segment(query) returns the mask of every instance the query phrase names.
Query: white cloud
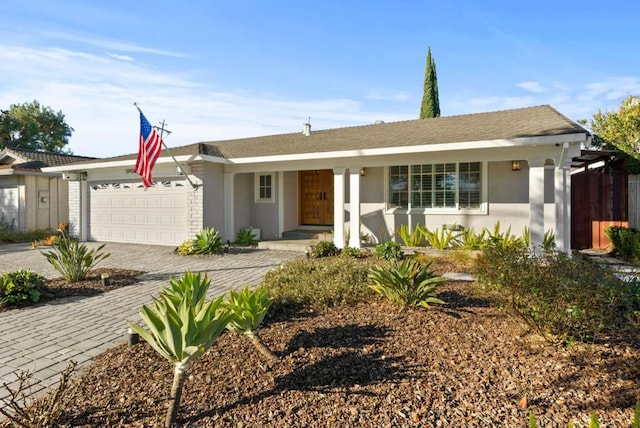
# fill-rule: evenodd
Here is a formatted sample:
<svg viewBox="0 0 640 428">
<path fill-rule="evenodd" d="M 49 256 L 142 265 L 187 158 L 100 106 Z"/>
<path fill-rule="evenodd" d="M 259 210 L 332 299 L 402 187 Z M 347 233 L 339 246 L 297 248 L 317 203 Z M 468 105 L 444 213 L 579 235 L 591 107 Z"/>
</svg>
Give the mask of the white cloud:
<svg viewBox="0 0 640 428">
<path fill-rule="evenodd" d="M 63 111 L 68 124 L 75 129 L 68 146 L 75 154 L 102 157 L 136 152 L 140 120 L 132 102 L 136 101 L 152 124 L 165 119 L 172 134 L 167 139 L 168 146 L 177 146 L 196 142 L 301 131 L 302 124 L 310 115 L 314 130 L 371 123 L 378 119 L 389 121 L 402 120 L 408 117 L 396 113 L 367 111 L 361 103 L 347 99 L 283 100 L 274 96 L 256 97 L 227 92 L 215 91 L 212 86 L 189 80 L 182 75 L 161 70 L 133 61 L 123 61 L 110 55 L 100 56 L 59 48 L 39 49 L 0 45 L 0 106 L 37 100 L 57 111 Z"/>
<path fill-rule="evenodd" d="M 121 60 L 124 61 L 133 61 L 134 59 L 133 57 L 125 55 L 115 54 L 109 54 L 109 56 L 115 59 Z"/>
<path fill-rule="evenodd" d="M 542 86 L 540 82 L 533 81 L 529 81 L 527 82 L 522 82 L 517 84 L 516 86 L 534 93 L 542 93 L 546 92 L 545 88 Z"/>
</svg>

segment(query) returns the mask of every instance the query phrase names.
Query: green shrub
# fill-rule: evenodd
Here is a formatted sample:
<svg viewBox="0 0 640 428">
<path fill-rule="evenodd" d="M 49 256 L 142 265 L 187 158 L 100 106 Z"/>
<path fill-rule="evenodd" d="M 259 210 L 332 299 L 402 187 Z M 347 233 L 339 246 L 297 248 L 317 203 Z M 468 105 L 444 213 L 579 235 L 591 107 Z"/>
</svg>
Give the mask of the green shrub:
<svg viewBox="0 0 640 428">
<path fill-rule="evenodd" d="M 615 250 L 619 256 L 627 260 L 636 261 L 640 260 L 640 233 L 637 229 L 618 226 L 610 226 L 605 229 L 605 233 L 607 237 L 611 242 L 615 248 Z"/>
<path fill-rule="evenodd" d="M 484 248 L 487 244 L 486 235 L 488 231 L 484 227 L 480 233 L 476 233 L 474 228 L 468 228 L 460 231 L 457 238 L 459 243 L 459 248 L 466 250 L 480 250 Z"/>
<path fill-rule="evenodd" d="M 540 256 L 530 255 L 526 249 L 504 249 L 500 247 L 488 247 L 476 261 L 475 271 L 479 282 L 482 286 L 497 290 L 496 297 L 500 303 L 520 316 L 532 325 L 544 332 L 568 339 L 586 340 L 595 338 L 598 334 L 611 334 L 637 328 L 640 323 L 640 280 L 621 280 L 611 271 L 599 264 L 577 257 L 571 258 L 563 253 L 547 253 Z"/>
<path fill-rule="evenodd" d="M 487 242 L 488 246 L 504 250 L 513 249 L 518 250 L 518 251 L 529 247 L 526 241 L 527 241 L 528 232 L 525 231 L 524 237 L 518 237 L 514 234 L 511 233 L 511 226 L 508 227 L 506 231 L 502 232 L 500 222 L 497 221 L 492 232 L 487 230 L 488 235 Z"/>
<path fill-rule="evenodd" d="M 435 249 L 440 250 L 444 250 L 450 247 L 455 247 L 459 245 L 458 239 L 459 233 L 455 228 L 448 228 L 444 227 L 440 229 L 435 228 L 432 232 L 425 226 L 423 229 L 423 233 L 429 245 Z"/>
<path fill-rule="evenodd" d="M 379 259 L 390 260 L 400 260 L 404 258 L 404 254 L 401 248 L 401 245 L 393 241 L 388 241 L 384 243 L 378 244 L 375 248 L 375 257 Z"/>
<path fill-rule="evenodd" d="M 355 303 L 371 296 L 371 292 L 367 286 L 367 277 L 369 266 L 366 262 L 351 258 L 332 257 L 334 258 L 306 259 L 301 259 L 288 262 L 278 269 L 267 273 L 262 284 L 267 290 L 276 304 L 285 304 L 316 309 L 320 309 L 330 306 Z"/>
<path fill-rule="evenodd" d="M 194 242 L 191 238 L 190 240 L 186 240 L 181 243 L 176 249 L 177 253 L 181 255 L 190 255 L 195 254 Z"/>
<path fill-rule="evenodd" d="M 210 228 L 206 228 L 196 235 L 193 241 L 194 254 L 216 254 L 222 252 L 224 249 L 224 244 L 218 232 L 212 227 Z"/>
<path fill-rule="evenodd" d="M 423 246 L 425 242 L 423 230 L 421 226 L 417 225 L 413 231 L 414 232 L 410 232 L 407 225 L 401 225 L 398 230 L 398 234 L 400 238 L 403 242 L 405 246 L 410 247 L 416 247 Z"/>
<path fill-rule="evenodd" d="M 360 249 L 351 247 L 345 247 L 340 253 L 340 257 L 349 258 L 358 258 L 365 257 L 363 253 Z"/>
<path fill-rule="evenodd" d="M 340 251 L 335 245 L 332 241 L 321 241 L 311 247 L 311 255 L 313 258 L 328 257 L 339 255 Z"/>
<path fill-rule="evenodd" d="M 236 237 L 236 244 L 243 246 L 252 246 L 257 244 L 256 236 L 254 232 L 249 228 L 241 229 L 237 232 Z"/>
<path fill-rule="evenodd" d="M 22 270 L 0 274 L 0 306 L 9 305 L 17 303 L 25 300 L 29 300 L 35 303 L 39 301 L 40 297 L 40 293 L 39 289 L 44 282 L 44 277 L 33 272 Z"/>
<path fill-rule="evenodd" d="M 42 252 L 46 259 L 63 278 L 69 282 L 76 282 L 84 279 L 90 270 L 94 267 L 101 261 L 109 257 L 111 253 L 105 253 L 101 251 L 106 245 L 105 243 L 94 249 L 89 250 L 86 244 L 80 244 L 77 239 L 69 237 L 66 233 L 62 233 L 59 238 L 55 240 L 50 251 Z"/>
<path fill-rule="evenodd" d="M 401 263 L 395 262 L 391 264 L 375 266 L 371 268 L 368 277 L 374 284 L 369 287 L 392 302 L 401 306 L 416 305 L 428 308 L 430 303 L 435 303 L 444 304 L 443 301 L 435 297 L 436 288 L 446 279 L 435 274 L 431 269 L 431 262 L 424 265 L 415 260 L 407 259 Z"/>
</svg>

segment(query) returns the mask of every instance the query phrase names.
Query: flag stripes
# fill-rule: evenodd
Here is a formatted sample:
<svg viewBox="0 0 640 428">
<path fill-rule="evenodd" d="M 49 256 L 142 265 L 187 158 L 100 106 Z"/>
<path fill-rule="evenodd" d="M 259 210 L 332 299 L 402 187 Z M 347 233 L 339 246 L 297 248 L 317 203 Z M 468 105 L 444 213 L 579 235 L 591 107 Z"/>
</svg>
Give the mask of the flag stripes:
<svg viewBox="0 0 640 428">
<path fill-rule="evenodd" d="M 133 171 L 142 177 L 142 182 L 145 188 L 149 187 L 153 184 L 152 177 L 152 170 L 162 149 L 163 142 L 160 136 L 148 121 L 140 110 L 140 127 L 139 150 L 135 167 Z"/>
</svg>

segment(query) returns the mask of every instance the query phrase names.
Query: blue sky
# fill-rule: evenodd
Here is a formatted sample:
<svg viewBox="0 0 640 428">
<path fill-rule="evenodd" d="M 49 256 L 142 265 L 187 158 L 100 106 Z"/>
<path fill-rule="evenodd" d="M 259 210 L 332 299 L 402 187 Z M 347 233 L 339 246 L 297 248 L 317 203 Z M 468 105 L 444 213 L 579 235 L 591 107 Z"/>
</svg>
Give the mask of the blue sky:
<svg viewBox="0 0 640 428">
<path fill-rule="evenodd" d="M 418 118 L 422 96 L 426 51 L 430 45 L 437 68 L 441 113 L 445 116 L 550 104 L 571 119 L 589 118 L 599 110 L 615 110 L 626 96 L 640 94 L 640 32 L 640 3 L 629 1 L 428 1 L 308 1 L 248 0 L 216 1 L 116 0 L 91 2 L 79 0 L 1 0 L 0 5 L 0 108 L 35 100 L 65 114 L 67 123 L 75 129 L 69 147 L 75 154 L 102 157 L 136 152 L 140 120 L 132 102 L 137 102 L 153 125 L 165 120 L 172 134 L 164 140 L 171 147 L 197 142 L 300 131 L 309 116 L 314 130 Z"/>
</svg>

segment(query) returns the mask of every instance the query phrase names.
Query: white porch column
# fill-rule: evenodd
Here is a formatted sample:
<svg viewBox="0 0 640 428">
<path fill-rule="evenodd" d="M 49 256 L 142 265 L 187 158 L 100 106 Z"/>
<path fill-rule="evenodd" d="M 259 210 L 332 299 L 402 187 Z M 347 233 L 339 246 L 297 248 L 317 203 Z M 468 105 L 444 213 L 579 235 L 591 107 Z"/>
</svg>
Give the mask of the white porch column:
<svg viewBox="0 0 640 428">
<path fill-rule="evenodd" d="M 554 172 L 554 180 L 555 226 L 556 248 L 560 251 L 570 253 L 571 249 L 571 188 L 570 165 L 565 164 L 563 165 L 558 165 Z"/>
<path fill-rule="evenodd" d="M 345 242 L 344 230 L 345 218 L 344 206 L 345 202 L 345 168 L 333 168 L 334 178 L 334 243 L 336 247 L 341 249 L 344 248 Z"/>
<path fill-rule="evenodd" d="M 530 211 L 529 218 L 529 229 L 532 249 L 535 249 L 541 245 L 543 241 L 544 231 L 544 175 L 545 171 L 544 164 L 544 160 L 529 160 L 529 206 Z"/>
<path fill-rule="evenodd" d="M 235 240 L 235 230 L 234 217 L 235 213 L 234 208 L 234 181 L 235 173 L 231 172 L 225 172 L 223 180 L 224 190 L 224 239 L 232 241 Z"/>
<path fill-rule="evenodd" d="M 285 211 L 284 192 L 284 172 L 280 170 L 277 174 L 277 180 L 278 184 L 277 187 L 278 191 L 276 196 L 278 203 L 278 238 L 282 238 L 284 230 L 285 224 L 285 219 L 284 215 Z"/>
<path fill-rule="evenodd" d="M 349 167 L 350 191 L 350 222 L 349 247 L 356 248 L 361 248 L 360 239 L 360 219 L 361 215 L 360 202 L 360 167 Z"/>
</svg>

